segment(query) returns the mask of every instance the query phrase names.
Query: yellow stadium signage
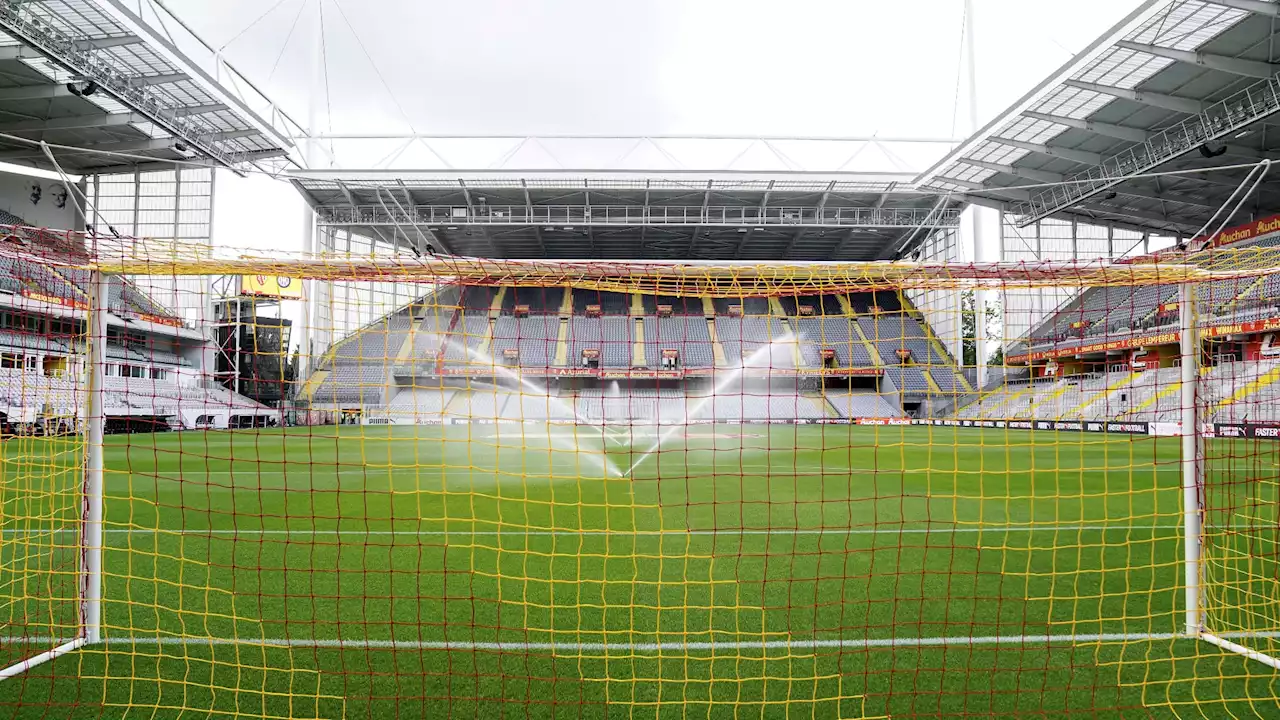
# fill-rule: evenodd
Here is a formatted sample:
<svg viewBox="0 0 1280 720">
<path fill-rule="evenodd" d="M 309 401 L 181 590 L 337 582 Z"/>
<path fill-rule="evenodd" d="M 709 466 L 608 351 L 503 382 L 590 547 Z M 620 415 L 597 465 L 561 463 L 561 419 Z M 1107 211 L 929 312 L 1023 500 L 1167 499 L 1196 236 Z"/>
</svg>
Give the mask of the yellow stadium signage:
<svg viewBox="0 0 1280 720">
<path fill-rule="evenodd" d="M 288 299 L 303 299 L 302 281 L 298 278 L 286 276 L 252 275 L 243 275 L 242 280 L 242 286 L 241 291 L 243 295 L 267 296 Z"/>
</svg>

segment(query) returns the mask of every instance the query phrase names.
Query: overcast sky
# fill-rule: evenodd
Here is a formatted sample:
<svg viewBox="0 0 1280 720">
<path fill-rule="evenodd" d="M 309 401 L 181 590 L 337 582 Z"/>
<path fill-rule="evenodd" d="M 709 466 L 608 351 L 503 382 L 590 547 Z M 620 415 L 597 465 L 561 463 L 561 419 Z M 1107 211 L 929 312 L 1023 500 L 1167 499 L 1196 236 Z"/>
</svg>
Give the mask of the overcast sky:
<svg viewBox="0 0 1280 720">
<path fill-rule="evenodd" d="M 963 90 L 957 107 L 963 4 L 961 0 L 685 0 L 613 2 L 606 0 L 279 0 L 169 0 L 168 5 L 296 118 L 305 123 L 315 102 L 321 131 L 536 134 L 547 133 L 811 135 L 960 136 L 970 131 Z M 995 116 L 1139 4 L 1139 0 L 976 0 L 979 124 Z M 241 244 L 270 235 L 276 245 L 298 246 L 301 208 L 291 188 L 262 179 L 240 180 L 220 174 L 214 231 L 220 241 Z M 322 16 L 327 93 L 311 94 L 317 18 Z"/>
</svg>

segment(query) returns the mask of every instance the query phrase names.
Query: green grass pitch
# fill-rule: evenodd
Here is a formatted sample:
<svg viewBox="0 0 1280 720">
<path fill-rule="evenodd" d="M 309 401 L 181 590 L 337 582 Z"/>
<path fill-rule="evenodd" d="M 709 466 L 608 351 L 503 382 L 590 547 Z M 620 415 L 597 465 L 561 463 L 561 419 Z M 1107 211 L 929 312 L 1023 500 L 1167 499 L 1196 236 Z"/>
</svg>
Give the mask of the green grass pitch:
<svg viewBox="0 0 1280 720">
<path fill-rule="evenodd" d="M 328 718 L 520 717 L 548 718 L 1277 717 L 1277 675 L 1262 665 L 1171 634 L 1183 629 L 1178 439 L 956 428 L 710 425 L 680 429 L 647 458 L 656 436 L 646 428 L 598 430 L 475 424 L 443 427 L 356 427 L 111 436 L 106 447 L 105 642 L 0 682 L 0 715 L 25 718 L 323 717 Z M 75 633 L 79 446 L 73 440 L 14 439 L 4 444 L 0 597 L 6 665 Z M 1274 518 L 1275 453 L 1249 441 L 1211 442 L 1210 453 L 1250 458 L 1216 475 L 1234 505 Z M 1226 559 L 1206 571 L 1235 591 L 1241 607 L 1220 617 L 1231 628 L 1277 622 L 1276 603 L 1248 584 L 1273 568 Z"/>
</svg>

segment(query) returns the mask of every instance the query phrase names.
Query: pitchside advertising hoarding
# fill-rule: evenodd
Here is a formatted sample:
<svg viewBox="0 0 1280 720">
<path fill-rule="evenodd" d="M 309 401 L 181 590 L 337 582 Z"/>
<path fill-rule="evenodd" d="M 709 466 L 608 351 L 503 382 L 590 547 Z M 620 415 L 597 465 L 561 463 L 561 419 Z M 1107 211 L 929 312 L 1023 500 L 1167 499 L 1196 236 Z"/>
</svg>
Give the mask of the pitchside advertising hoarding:
<svg viewBox="0 0 1280 720">
<path fill-rule="evenodd" d="M 1181 424 L 1176 422 L 1080 421 L 1064 421 L 1021 419 L 914 419 L 909 421 L 912 425 L 922 425 L 969 428 L 986 428 L 1020 430 L 1068 431 L 1076 432 L 1163 436 L 1181 436 Z M 1200 426 L 1200 434 L 1205 437 L 1268 440 L 1280 440 L 1280 423 L 1243 423 L 1206 423 Z"/>
<path fill-rule="evenodd" d="M 1207 424 L 1202 428 L 1203 434 L 1209 437 L 1272 440 L 1280 440 L 1280 424 L 1270 423 L 1243 423 L 1219 423 Z"/>
<path fill-rule="evenodd" d="M 1141 422 L 1097 421 L 1065 421 L 1018 419 L 914 419 L 911 424 L 969 428 L 981 428 L 1064 431 L 1140 435 L 1157 434 L 1153 423 Z"/>
<path fill-rule="evenodd" d="M 509 368 L 522 375 L 530 377 L 597 377 L 603 379 L 670 379 L 700 377 L 714 377 L 719 372 L 728 372 L 724 369 L 706 368 L 671 369 L 667 370 L 643 369 L 603 369 L 591 367 L 521 367 Z M 743 370 L 743 376 L 753 378 L 815 376 L 846 377 L 878 377 L 883 375 L 883 368 L 854 368 L 805 369 L 783 368 L 750 368 Z M 429 374 L 445 376 L 479 376 L 486 375 L 482 367 L 446 367 L 429 370 Z"/>
</svg>

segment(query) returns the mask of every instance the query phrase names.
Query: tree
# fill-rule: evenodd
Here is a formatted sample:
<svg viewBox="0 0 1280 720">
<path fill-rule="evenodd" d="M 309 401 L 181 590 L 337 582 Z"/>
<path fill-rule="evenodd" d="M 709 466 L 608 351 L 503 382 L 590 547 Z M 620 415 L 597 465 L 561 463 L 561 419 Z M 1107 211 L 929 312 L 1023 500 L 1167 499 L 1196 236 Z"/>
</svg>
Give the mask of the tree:
<svg viewBox="0 0 1280 720">
<path fill-rule="evenodd" d="M 961 296 L 961 331 L 963 352 L 962 365 L 972 367 L 977 365 L 976 300 L 975 291 L 966 289 Z M 1003 354 L 1001 324 L 1001 310 L 998 299 L 993 302 L 990 298 L 986 306 L 986 335 L 989 354 L 988 365 L 1003 365 Z"/>
<path fill-rule="evenodd" d="M 282 379 L 284 386 L 282 396 L 285 399 L 294 399 L 300 386 L 298 375 L 298 371 L 300 366 L 300 349 L 295 348 L 294 352 L 288 363 L 282 369 Z"/>
</svg>

